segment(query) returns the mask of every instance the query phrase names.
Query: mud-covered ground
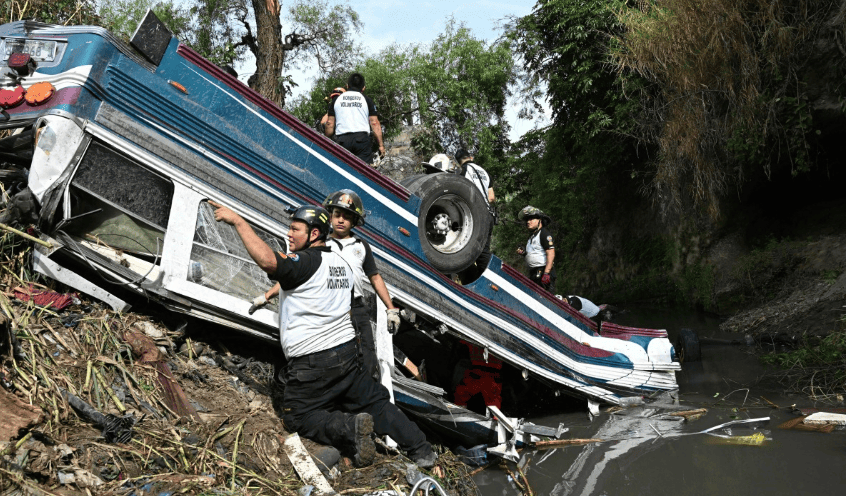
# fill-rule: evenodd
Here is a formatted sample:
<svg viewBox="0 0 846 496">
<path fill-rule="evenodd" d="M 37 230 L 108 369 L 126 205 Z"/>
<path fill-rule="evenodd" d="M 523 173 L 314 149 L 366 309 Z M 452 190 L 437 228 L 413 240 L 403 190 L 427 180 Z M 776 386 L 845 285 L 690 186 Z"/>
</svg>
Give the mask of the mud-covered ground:
<svg viewBox="0 0 846 496">
<path fill-rule="evenodd" d="M 6 269 L 0 299 L 0 479 L 0 492 L 20 489 L 36 495 L 85 491 L 89 494 L 160 494 L 176 491 L 189 492 L 294 494 L 309 484 L 298 475 L 283 445 L 289 436 L 277 412 L 281 402 L 272 383 L 272 354 L 255 352 L 267 347 L 215 326 L 162 313 L 140 311 L 117 314 L 82 298 L 60 311 L 40 308 L 27 299 L 28 284 L 21 285 L 17 275 Z M 466 465 L 442 447 L 437 471 L 422 471 L 401 454 L 382 445 L 375 464 L 358 468 L 334 449 L 300 439 L 335 492 L 364 494 L 387 488 L 407 492 L 421 477 L 433 475 L 450 494 L 471 495 L 477 492 Z M 33 286 L 35 293 L 46 288 Z"/>
<path fill-rule="evenodd" d="M 769 258 L 766 269 L 771 276 L 762 283 L 761 291 L 766 297 L 765 301 L 750 304 L 744 309 L 731 316 L 721 324 L 720 330 L 747 335 L 757 341 L 798 342 L 805 335 L 821 336 L 844 328 L 843 321 L 846 311 L 846 235 L 826 235 L 816 239 L 799 242 L 785 242 L 775 249 L 779 253 Z"/>
<path fill-rule="evenodd" d="M 750 211 L 738 217 L 734 227 L 712 246 L 707 259 L 715 269 L 714 300 L 718 313 L 727 318 L 720 327 L 720 331 L 740 333 L 761 342 L 772 341 L 795 342 L 805 335 L 821 336 L 843 328 L 843 319 L 846 314 L 846 200 L 838 199 L 817 201 L 800 208 L 786 198 L 781 206 L 775 205 L 759 211 Z"/>
</svg>

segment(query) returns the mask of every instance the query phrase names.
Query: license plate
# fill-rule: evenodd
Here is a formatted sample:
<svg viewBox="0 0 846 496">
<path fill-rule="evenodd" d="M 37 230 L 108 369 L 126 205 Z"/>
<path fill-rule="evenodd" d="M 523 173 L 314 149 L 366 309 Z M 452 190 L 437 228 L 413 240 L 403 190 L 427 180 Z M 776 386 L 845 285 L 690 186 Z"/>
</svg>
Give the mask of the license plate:
<svg viewBox="0 0 846 496">
<path fill-rule="evenodd" d="M 58 45 L 56 41 L 40 40 L 4 39 L 0 48 L 0 53 L 2 53 L 3 61 L 7 60 L 12 53 L 25 53 L 30 55 L 34 60 L 42 62 L 53 62 L 56 56 Z"/>
</svg>

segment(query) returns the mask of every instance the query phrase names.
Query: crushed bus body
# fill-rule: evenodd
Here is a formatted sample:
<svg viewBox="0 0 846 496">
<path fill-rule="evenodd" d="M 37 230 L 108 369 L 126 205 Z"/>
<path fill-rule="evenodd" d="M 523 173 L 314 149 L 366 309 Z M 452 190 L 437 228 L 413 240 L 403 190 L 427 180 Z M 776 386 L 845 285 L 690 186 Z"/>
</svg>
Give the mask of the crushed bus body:
<svg viewBox="0 0 846 496">
<path fill-rule="evenodd" d="M 431 385 L 449 397 L 454 373 L 450 359 L 455 348 L 469 342 L 503 363 L 503 388 L 523 389 L 536 383 L 552 394 L 564 394 L 612 404 L 626 403 L 630 398 L 677 389 L 675 374 L 681 367 L 665 331 L 619 327 L 603 329 L 552 295 L 544 292 L 495 256 L 483 274 L 471 284 L 459 285 L 448 276 L 469 266 L 481 250 L 490 220 L 479 190 L 464 178 L 446 174 L 416 176 L 400 184 L 378 172 L 160 30 L 150 13 L 128 47 L 102 28 L 55 26 L 23 21 L 0 26 L 5 69 L 1 94 L 5 117 L 0 127 L 13 133 L 0 141 L 5 176 L 22 179 L 9 204 L 24 224 L 33 224 L 46 246 L 36 244 L 33 264 L 37 271 L 110 304 L 116 311 L 128 308 L 126 293 L 142 294 L 175 311 L 205 319 L 278 344 L 276 302 L 249 314 L 251 300 L 271 285 L 265 274 L 253 263 L 230 226 L 215 222 L 209 200 L 226 204 L 246 219 L 274 249 L 285 252 L 289 208 L 319 203 L 331 192 L 346 188 L 357 191 L 368 210 L 367 223 L 354 232 L 370 243 L 380 271 L 405 320 L 394 344 L 416 362 L 425 360 Z M 431 226 L 447 217 L 447 233 Z"/>
</svg>

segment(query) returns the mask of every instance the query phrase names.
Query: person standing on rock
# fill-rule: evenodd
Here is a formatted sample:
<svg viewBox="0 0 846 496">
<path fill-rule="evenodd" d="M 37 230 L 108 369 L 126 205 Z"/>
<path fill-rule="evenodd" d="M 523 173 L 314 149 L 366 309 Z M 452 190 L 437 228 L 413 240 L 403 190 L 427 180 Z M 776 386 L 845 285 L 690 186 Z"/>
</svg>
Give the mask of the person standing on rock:
<svg viewBox="0 0 846 496">
<path fill-rule="evenodd" d="M 328 118 L 325 125 L 325 134 L 329 137 L 335 134 L 340 145 L 368 164 L 373 161 L 373 156 L 370 133 L 374 136 L 377 142 L 379 155 L 384 157 L 385 153 L 381 127 L 377 110 L 373 100 L 363 94 L 365 87 L 364 77 L 359 73 L 353 73 L 348 79 L 347 90 L 330 101 L 327 114 Z"/>
<path fill-rule="evenodd" d="M 286 428 L 302 436 L 351 454 L 355 463 L 360 466 L 371 464 L 375 455 L 375 444 L 370 434 L 390 435 L 422 469 L 433 467 L 437 457 L 422 431 L 391 402 L 388 390 L 362 370 L 350 314 L 354 277 L 347 261 L 325 245 L 329 230 L 329 213 L 321 207 L 311 206 L 300 207 L 293 213 L 288 235 L 290 254 L 276 253 L 257 235 L 246 221 L 230 209 L 210 201 L 215 210 L 215 219 L 233 226 L 250 256 L 270 278 L 279 282 L 282 291 L 279 317 L 280 339 L 287 362 L 283 400 L 283 418 Z"/>
<path fill-rule="evenodd" d="M 554 270 L 555 249 L 552 236 L 544 226 L 550 223 L 550 218 L 540 210 L 530 205 L 523 208 L 518 215 L 518 220 L 526 223 L 527 228 L 531 233 L 525 248 L 519 247 L 516 252 L 524 257 L 528 268 L 528 278 L 550 292 L 555 286 L 556 276 Z"/>
</svg>

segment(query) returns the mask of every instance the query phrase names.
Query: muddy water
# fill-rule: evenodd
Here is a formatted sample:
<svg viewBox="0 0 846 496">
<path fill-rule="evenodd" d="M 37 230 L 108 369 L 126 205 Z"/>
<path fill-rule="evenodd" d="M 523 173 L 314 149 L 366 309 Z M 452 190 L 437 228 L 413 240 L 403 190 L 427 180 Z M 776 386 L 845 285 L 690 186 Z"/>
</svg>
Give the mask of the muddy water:
<svg viewBox="0 0 846 496">
<path fill-rule="evenodd" d="M 777 429 L 778 424 L 798 416 L 790 412 L 790 406 L 823 408 L 804 397 L 781 394 L 779 385 L 767 377 L 766 371 L 744 344 L 729 344 L 740 336 L 719 334 L 717 319 L 705 316 L 673 313 L 666 310 L 640 309 L 614 317 L 619 324 L 668 329 L 672 341 L 679 328 L 686 327 L 696 330 L 703 339 L 701 363 L 687 364 L 677 376 L 680 388 L 680 403 L 694 408 L 709 408 L 706 416 L 691 422 L 676 422 L 642 417 L 643 408 L 627 411 L 628 415 L 602 413 L 591 421 L 587 408 L 531 420 L 538 424 L 554 426 L 562 423 L 571 429 L 564 437 L 606 439 L 602 443 L 531 452 L 525 474 L 535 495 L 731 495 L 748 494 L 787 495 L 804 494 L 815 495 L 846 494 L 846 431 L 836 431 L 830 434 Z M 491 467 L 474 477 L 483 496 L 522 494 L 516 485 L 499 469 Z M 771 418 L 759 426 L 737 426 L 717 431 L 718 436 L 696 433 L 734 419 Z M 736 444 L 741 442 L 755 443 L 761 435 L 765 438 L 760 445 Z M 762 397 L 782 408 L 772 409 Z"/>
</svg>

